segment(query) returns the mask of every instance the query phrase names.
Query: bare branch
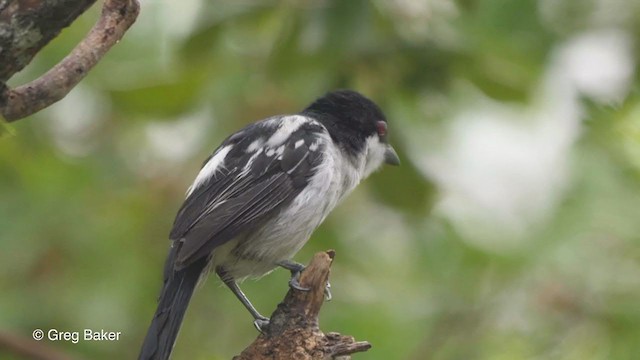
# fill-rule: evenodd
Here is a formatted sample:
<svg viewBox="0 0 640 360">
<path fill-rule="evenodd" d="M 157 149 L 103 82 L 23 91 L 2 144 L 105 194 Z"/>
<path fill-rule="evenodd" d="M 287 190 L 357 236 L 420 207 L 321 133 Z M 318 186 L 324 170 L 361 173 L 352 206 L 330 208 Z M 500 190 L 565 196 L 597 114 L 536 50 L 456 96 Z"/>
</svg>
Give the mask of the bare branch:
<svg viewBox="0 0 640 360">
<path fill-rule="evenodd" d="M 351 354 L 368 350 L 372 346 L 367 342 L 356 342 L 353 337 L 332 333 L 323 334 L 319 328 L 318 315 L 324 300 L 324 291 L 328 280 L 331 264 L 335 253 L 331 250 L 326 252 L 317 253 L 300 277 L 300 285 L 311 290 L 303 291 L 290 289 L 285 298 L 272 315 L 269 325 L 262 334 L 238 356 L 233 360 L 285 360 L 292 359 L 307 360 L 318 359 L 326 360 L 339 358 L 343 360 L 349 359 Z"/>
<path fill-rule="evenodd" d="M 62 99 L 73 87 L 79 83 L 107 52 L 111 47 L 121 39 L 126 31 L 135 21 L 139 12 L 139 5 L 137 0 L 105 0 L 100 19 L 85 38 L 59 63 L 38 79 L 14 89 L 5 88 L 0 98 L 0 111 L 6 120 L 10 122 L 26 117 Z"/>
</svg>

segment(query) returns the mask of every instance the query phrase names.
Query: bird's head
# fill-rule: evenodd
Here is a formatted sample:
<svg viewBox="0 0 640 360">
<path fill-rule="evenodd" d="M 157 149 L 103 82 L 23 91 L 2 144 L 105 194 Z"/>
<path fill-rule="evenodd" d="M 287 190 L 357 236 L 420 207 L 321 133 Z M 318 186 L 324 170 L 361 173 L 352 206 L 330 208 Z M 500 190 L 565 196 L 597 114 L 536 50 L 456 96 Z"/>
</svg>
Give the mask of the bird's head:
<svg viewBox="0 0 640 360">
<path fill-rule="evenodd" d="M 400 161 L 396 151 L 388 142 L 388 126 L 386 117 L 382 111 L 374 102 L 357 92 L 350 90 L 337 90 L 326 94 L 309 105 L 302 113 L 317 119 L 326 127 L 334 142 L 354 158 L 365 157 L 365 177 L 384 163 L 392 165 L 399 165 Z"/>
</svg>

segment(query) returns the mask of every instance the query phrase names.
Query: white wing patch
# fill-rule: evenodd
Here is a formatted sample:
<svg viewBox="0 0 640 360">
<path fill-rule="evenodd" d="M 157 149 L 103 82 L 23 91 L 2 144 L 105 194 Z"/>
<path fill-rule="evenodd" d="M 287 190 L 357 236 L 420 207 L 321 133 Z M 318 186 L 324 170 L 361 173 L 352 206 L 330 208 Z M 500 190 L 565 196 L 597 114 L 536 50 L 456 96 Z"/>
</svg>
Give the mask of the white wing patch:
<svg viewBox="0 0 640 360">
<path fill-rule="evenodd" d="M 285 141 L 297 130 L 298 130 L 303 123 L 312 121 L 310 119 L 304 116 L 296 115 L 292 115 L 281 118 L 281 124 L 277 131 L 268 139 L 267 144 L 270 147 L 276 147 L 281 144 Z"/>
<path fill-rule="evenodd" d="M 205 181 L 215 175 L 216 172 L 222 168 L 224 168 L 224 160 L 229 152 L 233 147 L 233 145 L 227 145 L 216 152 L 203 167 L 200 171 L 192 184 L 187 191 L 187 197 L 197 188 L 202 185 Z"/>
<path fill-rule="evenodd" d="M 259 138 L 251 143 L 247 148 L 245 152 L 247 153 L 251 153 L 257 150 L 263 146 L 264 144 L 264 140 L 263 138 Z"/>
</svg>

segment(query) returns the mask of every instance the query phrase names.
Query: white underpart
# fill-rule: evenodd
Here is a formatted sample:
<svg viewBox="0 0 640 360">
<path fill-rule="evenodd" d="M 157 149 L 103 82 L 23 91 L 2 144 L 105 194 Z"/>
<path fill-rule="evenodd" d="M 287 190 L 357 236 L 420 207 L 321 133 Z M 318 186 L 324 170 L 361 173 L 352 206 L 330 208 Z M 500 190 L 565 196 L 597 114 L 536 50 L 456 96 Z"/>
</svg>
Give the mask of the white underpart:
<svg viewBox="0 0 640 360">
<path fill-rule="evenodd" d="M 267 140 L 267 146 L 272 147 L 276 147 L 280 145 L 290 137 L 292 133 L 299 129 L 302 124 L 309 121 L 310 119 L 306 117 L 298 115 L 290 115 L 282 118 L 281 124 L 277 131 Z"/>
<path fill-rule="evenodd" d="M 197 188 L 203 184 L 207 180 L 213 176 L 215 176 L 215 173 L 224 167 L 224 160 L 231 149 L 232 149 L 233 145 L 228 145 L 218 150 L 201 169 L 193 183 L 187 191 L 187 197 Z"/>
</svg>

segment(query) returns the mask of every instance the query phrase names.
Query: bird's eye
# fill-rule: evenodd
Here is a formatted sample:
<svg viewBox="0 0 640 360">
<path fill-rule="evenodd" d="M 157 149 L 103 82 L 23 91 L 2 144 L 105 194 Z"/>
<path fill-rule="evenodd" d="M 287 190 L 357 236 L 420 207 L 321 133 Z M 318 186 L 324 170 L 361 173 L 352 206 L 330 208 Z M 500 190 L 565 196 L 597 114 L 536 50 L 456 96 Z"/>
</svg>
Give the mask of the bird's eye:
<svg viewBox="0 0 640 360">
<path fill-rule="evenodd" d="M 386 136 L 387 134 L 387 125 L 385 121 L 377 121 L 376 126 L 377 132 L 379 136 L 380 137 L 382 138 Z"/>
</svg>

